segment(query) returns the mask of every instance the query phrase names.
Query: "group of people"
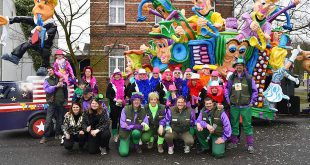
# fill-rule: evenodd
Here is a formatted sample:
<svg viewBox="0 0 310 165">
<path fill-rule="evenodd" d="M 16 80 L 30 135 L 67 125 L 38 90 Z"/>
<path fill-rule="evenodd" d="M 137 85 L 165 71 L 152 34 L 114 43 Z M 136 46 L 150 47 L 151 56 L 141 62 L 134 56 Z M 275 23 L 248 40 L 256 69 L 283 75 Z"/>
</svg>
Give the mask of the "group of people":
<svg viewBox="0 0 310 165">
<path fill-rule="evenodd" d="M 172 70 L 167 69 L 161 74 L 159 68 L 153 68 L 152 73 L 147 73 L 145 69 L 139 69 L 132 76 L 128 75 L 126 80 L 122 77 L 122 72 L 116 68 L 111 77 L 105 94 L 110 106 L 105 105 L 102 94 L 98 94 L 98 87 L 91 67 L 85 67 L 82 81 L 75 90 L 71 109 L 65 115 L 63 107 L 66 100 L 65 93 L 66 85 L 73 85 L 69 80 L 75 78 L 70 69 L 61 69 L 69 66 L 58 65 L 48 68 L 48 77 L 44 83 L 47 101 L 49 105 L 46 118 L 45 131 L 40 143 L 45 143 L 51 131 L 52 117 L 56 116 L 56 137 L 64 140 L 65 149 L 72 150 L 74 142 L 78 142 L 81 149 L 86 145 L 90 153 L 96 153 L 107 154 L 109 150 L 109 141 L 112 135 L 112 140 L 119 143 L 119 156 L 128 156 L 131 143 L 138 154 L 142 152 L 141 145 L 146 144 L 150 150 L 157 141 L 158 153 L 163 153 L 165 142 L 168 147 L 168 154 L 173 154 L 176 140 L 181 139 L 184 143 L 184 153 L 189 153 L 195 141 L 199 143 L 199 154 L 211 150 L 214 157 L 224 157 L 225 149 L 237 148 L 240 132 L 240 119 L 241 117 L 249 153 L 254 153 L 253 140 L 253 128 L 251 122 L 252 117 L 250 108 L 255 102 L 257 95 L 257 89 L 254 81 L 246 71 L 244 59 L 240 58 L 234 63 L 232 72 L 226 77 L 222 77 L 216 70 L 212 71 L 207 64 L 195 73 L 189 67 L 183 74 L 181 69 L 177 67 Z M 64 56 L 60 51 L 55 56 Z M 110 122 L 113 129 L 110 131 Z M 57 58 L 56 62 L 61 60 Z M 227 141 L 231 142 L 226 145 Z"/>
</svg>

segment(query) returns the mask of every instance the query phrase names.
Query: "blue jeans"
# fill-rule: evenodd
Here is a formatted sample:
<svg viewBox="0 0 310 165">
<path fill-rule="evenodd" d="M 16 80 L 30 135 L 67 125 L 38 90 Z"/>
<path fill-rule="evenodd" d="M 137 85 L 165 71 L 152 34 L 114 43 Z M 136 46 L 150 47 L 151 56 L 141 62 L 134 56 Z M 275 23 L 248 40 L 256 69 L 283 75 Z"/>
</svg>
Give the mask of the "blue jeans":
<svg viewBox="0 0 310 165">
<path fill-rule="evenodd" d="M 64 119 L 64 108 L 63 103 L 59 104 L 53 103 L 49 103 L 49 105 L 47 109 L 46 116 L 46 120 L 44 128 L 44 132 L 45 131 L 43 136 L 46 137 L 50 136 L 51 133 L 53 129 L 53 124 L 52 119 L 55 118 L 56 120 L 56 126 L 55 135 L 61 135 L 62 133 L 61 127 L 63 123 Z"/>
</svg>

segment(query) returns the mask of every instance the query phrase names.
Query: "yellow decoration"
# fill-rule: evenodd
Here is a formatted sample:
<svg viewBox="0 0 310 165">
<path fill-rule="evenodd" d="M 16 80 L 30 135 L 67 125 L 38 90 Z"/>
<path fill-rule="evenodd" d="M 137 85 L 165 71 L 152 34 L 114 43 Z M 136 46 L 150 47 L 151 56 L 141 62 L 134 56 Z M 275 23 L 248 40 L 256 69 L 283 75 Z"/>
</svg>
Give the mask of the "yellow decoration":
<svg viewBox="0 0 310 165">
<path fill-rule="evenodd" d="M 286 57 L 288 53 L 287 50 L 279 47 L 276 47 L 272 48 L 270 57 L 269 61 L 269 65 L 275 70 L 277 70 L 283 66 L 284 66 L 285 57 Z"/>
<path fill-rule="evenodd" d="M 204 65 L 196 65 L 192 68 L 196 71 L 201 70 L 202 69 Z M 215 65 L 214 65 L 209 65 L 210 69 L 211 70 L 215 70 L 219 67 Z"/>
</svg>

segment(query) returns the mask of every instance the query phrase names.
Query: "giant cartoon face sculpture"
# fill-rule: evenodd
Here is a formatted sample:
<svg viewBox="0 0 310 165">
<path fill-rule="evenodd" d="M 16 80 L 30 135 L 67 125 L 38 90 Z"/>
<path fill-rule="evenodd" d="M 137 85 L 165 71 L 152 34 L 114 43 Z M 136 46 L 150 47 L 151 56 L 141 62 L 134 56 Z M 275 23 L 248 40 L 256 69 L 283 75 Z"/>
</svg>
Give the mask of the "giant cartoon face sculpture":
<svg viewBox="0 0 310 165">
<path fill-rule="evenodd" d="M 223 63 L 223 65 L 217 69 L 221 75 L 225 76 L 227 75 L 227 71 L 231 68 L 233 64 L 236 60 L 240 56 L 244 57 L 247 49 L 249 45 L 249 42 L 246 40 L 244 40 L 240 42 L 238 40 L 234 39 L 230 40 L 229 40 L 226 45 L 226 54 Z"/>
<path fill-rule="evenodd" d="M 167 64 L 168 64 L 170 59 L 171 59 L 171 51 L 170 53 L 171 46 L 168 45 L 168 43 L 167 39 L 163 38 L 159 39 L 154 39 L 154 40 L 156 47 L 157 56 L 161 61 L 162 63 Z"/>
<path fill-rule="evenodd" d="M 40 14 L 42 16 L 42 20 L 45 21 L 53 17 L 54 13 L 55 6 L 57 5 L 57 0 L 34 0 L 35 5 L 32 11 L 32 12 L 37 19 L 37 15 Z"/>
</svg>

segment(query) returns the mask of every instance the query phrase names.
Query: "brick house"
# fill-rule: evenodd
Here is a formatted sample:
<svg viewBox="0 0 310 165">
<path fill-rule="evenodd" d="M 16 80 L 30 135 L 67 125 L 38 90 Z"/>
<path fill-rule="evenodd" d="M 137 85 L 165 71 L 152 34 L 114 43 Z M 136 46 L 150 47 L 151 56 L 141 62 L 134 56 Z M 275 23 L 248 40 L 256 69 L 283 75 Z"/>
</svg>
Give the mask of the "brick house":
<svg viewBox="0 0 310 165">
<path fill-rule="evenodd" d="M 94 68 L 94 75 L 96 76 L 98 84 L 100 88 L 100 92 L 104 92 L 108 83 L 109 76 L 113 71 L 116 66 L 123 71 L 125 67 L 125 59 L 122 53 L 127 50 L 139 49 L 140 45 L 145 44 L 150 40 L 148 34 L 155 23 L 160 21 L 159 18 L 144 12 L 144 14 L 148 19 L 144 22 L 136 22 L 137 12 L 140 1 L 136 0 L 90 0 L 91 4 L 90 13 L 91 25 L 90 32 L 90 52 L 91 56 L 90 60 L 91 64 Z M 233 0 L 221 0 L 220 2 L 215 4 L 215 11 L 221 13 L 223 18 L 231 17 L 233 13 Z M 191 10 L 193 5 L 191 0 L 173 0 L 172 3 L 177 9 L 185 9 L 185 15 L 187 18 L 194 14 Z M 145 57 L 144 62 L 147 62 L 147 57 Z"/>
</svg>

